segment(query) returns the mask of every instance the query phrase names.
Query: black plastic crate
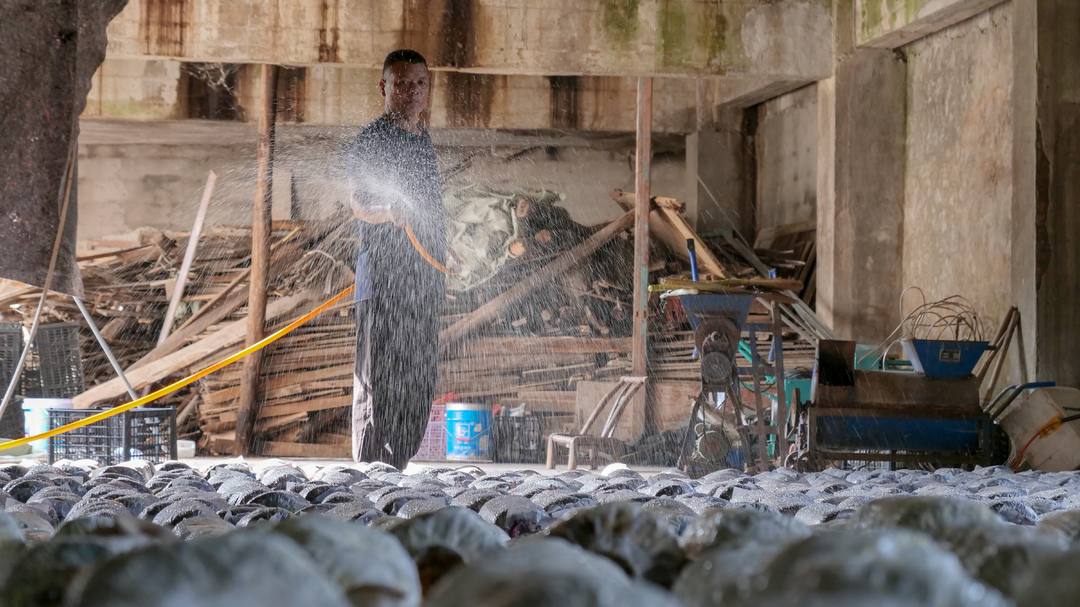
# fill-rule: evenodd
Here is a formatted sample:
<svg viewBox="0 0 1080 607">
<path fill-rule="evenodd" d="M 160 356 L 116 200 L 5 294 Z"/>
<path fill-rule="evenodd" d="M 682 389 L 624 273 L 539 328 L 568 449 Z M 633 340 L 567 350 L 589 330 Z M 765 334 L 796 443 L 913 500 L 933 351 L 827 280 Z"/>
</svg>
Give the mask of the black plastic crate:
<svg viewBox="0 0 1080 607">
<path fill-rule="evenodd" d="M 6 390 L 10 383 L 19 359 L 22 353 L 23 343 L 22 327 L 21 323 L 0 322 L 0 390 Z"/>
<path fill-rule="evenodd" d="M 137 408 L 48 439 L 47 458 L 49 465 L 58 459 L 92 459 L 104 465 L 111 465 L 133 459 L 140 459 L 158 463 L 177 459 L 176 411 L 172 408 Z M 49 409 L 49 430 L 81 420 L 102 412 L 98 410 L 73 409 Z"/>
<path fill-rule="evenodd" d="M 35 337 L 35 343 L 38 359 L 42 398 L 72 398 L 84 391 L 84 379 L 81 348 L 79 341 L 79 326 L 73 322 L 40 326 Z"/>
<path fill-rule="evenodd" d="M 540 416 L 533 414 L 529 414 L 522 416 L 496 416 L 492 418 L 493 459 L 496 463 L 510 463 L 533 464 L 542 462 L 546 456 L 546 445 L 543 439 L 542 425 Z"/>
<path fill-rule="evenodd" d="M 21 396 L 14 396 L 0 419 L 0 437 L 13 439 L 22 438 L 25 434 L 25 416 Z"/>
</svg>

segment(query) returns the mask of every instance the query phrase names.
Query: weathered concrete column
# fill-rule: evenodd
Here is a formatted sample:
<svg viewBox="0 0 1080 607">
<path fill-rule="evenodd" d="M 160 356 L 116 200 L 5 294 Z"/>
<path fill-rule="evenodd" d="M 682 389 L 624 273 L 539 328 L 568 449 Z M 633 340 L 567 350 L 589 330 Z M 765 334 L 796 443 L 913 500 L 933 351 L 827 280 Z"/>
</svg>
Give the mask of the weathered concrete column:
<svg viewBox="0 0 1080 607">
<path fill-rule="evenodd" d="M 753 146 L 744 130 L 744 112 L 742 108 L 720 109 L 717 121 L 699 125 L 699 130 L 686 137 L 686 169 L 687 217 L 699 234 L 722 228 L 735 228 L 752 242 L 754 235 L 754 167 Z"/>
<path fill-rule="evenodd" d="M 817 313 L 839 338 L 877 344 L 899 324 L 898 300 L 902 290 L 902 247 L 905 153 L 906 67 L 893 51 L 854 47 L 851 5 L 840 1 L 837 5 L 837 66 L 833 77 L 818 83 L 819 103 Z"/>
<path fill-rule="evenodd" d="M 1060 385 L 1080 387 L 1080 250 L 1075 238 L 1080 231 L 1080 61 L 1080 4 L 1072 0 L 1017 0 L 1014 4 L 1014 183 L 1012 252 L 1012 286 L 1014 299 L 1021 313 L 1025 370 L 1029 378 L 1056 381 Z"/>
</svg>

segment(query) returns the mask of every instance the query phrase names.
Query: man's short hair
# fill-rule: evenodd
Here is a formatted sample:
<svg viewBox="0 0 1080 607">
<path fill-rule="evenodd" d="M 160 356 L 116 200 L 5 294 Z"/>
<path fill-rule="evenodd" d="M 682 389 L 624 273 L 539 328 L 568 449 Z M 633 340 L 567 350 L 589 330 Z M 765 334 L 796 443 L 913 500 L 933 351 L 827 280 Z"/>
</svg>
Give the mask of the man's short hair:
<svg viewBox="0 0 1080 607">
<path fill-rule="evenodd" d="M 411 64 L 420 64 L 426 67 L 427 63 L 425 59 L 419 52 L 408 49 L 400 49 L 391 52 L 385 57 L 383 68 L 383 77 L 385 78 L 388 72 L 393 65 L 400 62 Z"/>
</svg>

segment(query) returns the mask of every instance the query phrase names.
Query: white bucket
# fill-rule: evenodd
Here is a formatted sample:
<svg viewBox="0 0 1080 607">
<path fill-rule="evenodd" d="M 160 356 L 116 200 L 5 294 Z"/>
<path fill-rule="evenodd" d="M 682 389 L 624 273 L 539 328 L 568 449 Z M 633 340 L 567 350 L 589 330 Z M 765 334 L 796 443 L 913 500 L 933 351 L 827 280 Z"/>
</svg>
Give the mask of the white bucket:
<svg viewBox="0 0 1080 607">
<path fill-rule="evenodd" d="M 31 436 L 47 432 L 49 428 L 48 409 L 72 409 L 72 399 L 25 398 L 23 402 L 24 418 L 24 429 L 27 436 Z M 34 450 L 47 451 L 48 438 L 30 443 Z"/>
<path fill-rule="evenodd" d="M 196 445 L 195 441 L 187 440 L 177 440 L 177 459 L 187 459 L 194 458 L 196 453 Z"/>
</svg>

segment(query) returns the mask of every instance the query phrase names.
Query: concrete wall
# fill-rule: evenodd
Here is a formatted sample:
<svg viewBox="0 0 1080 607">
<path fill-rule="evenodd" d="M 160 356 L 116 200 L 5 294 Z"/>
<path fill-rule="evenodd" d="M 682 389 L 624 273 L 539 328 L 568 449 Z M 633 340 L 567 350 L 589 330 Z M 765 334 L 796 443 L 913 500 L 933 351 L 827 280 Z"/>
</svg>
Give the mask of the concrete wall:
<svg viewBox="0 0 1080 607">
<path fill-rule="evenodd" d="M 759 230 L 794 223 L 816 220 L 818 113 L 816 84 L 766 102 L 758 107 L 758 124 L 755 140 L 755 150 L 757 165 L 756 223 Z"/>
<path fill-rule="evenodd" d="M 80 147 L 80 214 L 78 232 L 79 241 L 133 239 L 136 230 L 146 227 L 176 230 L 190 229 L 209 169 L 219 174 L 207 220 L 209 224 L 249 225 L 253 193 L 255 136 L 253 125 L 214 121 L 125 121 L 84 119 Z M 452 183 L 479 183 L 497 188 L 545 188 L 566 194 L 564 205 L 576 221 L 589 225 L 613 219 L 623 213 L 609 195 L 614 188 L 633 190 L 632 136 L 597 136 L 589 139 L 552 134 L 519 136 L 468 129 L 441 129 L 432 132 L 444 171 L 471 158 L 469 167 L 457 174 Z M 353 127 L 284 126 L 278 128 L 277 167 L 290 170 L 302 217 L 324 217 L 348 201 L 342 153 L 357 130 Z M 685 168 L 682 137 L 659 138 L 653 170 L 653 191 L 658 195 L 684 198 Z"/>
<path fill-rule="evenodd" d="M 986 332 L 993 332 L 1012 304 L 1010 260 L 1013 155 L 1012 142 L 1012 4 L 1006 4 L 905 47 L 908 64 L 907 139 L 904 221 L 903 286 L 921 286 L 929 302 L 955 294 L 968 298 L 987 323 Z M 918 303 L 916 296 L 910 298 L 908 308 Z"/>
</svg>

